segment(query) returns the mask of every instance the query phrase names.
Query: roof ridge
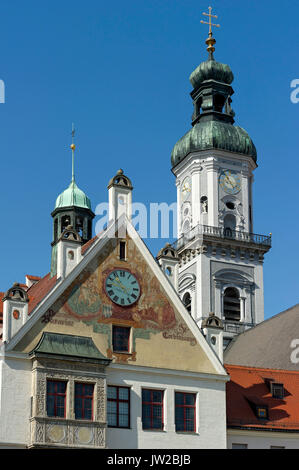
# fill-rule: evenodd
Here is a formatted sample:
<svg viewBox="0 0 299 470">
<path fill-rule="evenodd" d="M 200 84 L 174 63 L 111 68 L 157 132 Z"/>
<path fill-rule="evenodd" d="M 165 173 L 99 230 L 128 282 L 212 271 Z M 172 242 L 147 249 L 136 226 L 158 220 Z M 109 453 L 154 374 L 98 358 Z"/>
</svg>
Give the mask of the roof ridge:
<svg viewBox="0 0 299 470">
<path fill-rule="evenodd" d="M 276 318 L 288 312 L 299 305 L 299 302 L 291 307 L 276 314 L 268 318 L 257 324 L 253 327 L 241 333 L 234 338 L 233 339 L 230 344 L 231 344 L 239 337 L 247 334 L 259 327 L 263 325 L 267 322 Z M 227 349 L 227 351 L 230 346 L 229 344 Z"/>
<path fill-rule="evenodd" d="M 279 369 L 263 368 L 251 366 L 246 366 L 231 364 L 225 364 L 224 362 L 224 367 L 227 368 L 240 369 L 253 370 L 261 372 L 262 371 L 268 372 L 270 371 L 275 373 L 298 374 L 299 376 L 299 371 L 293 370 Z"/>
</svg>

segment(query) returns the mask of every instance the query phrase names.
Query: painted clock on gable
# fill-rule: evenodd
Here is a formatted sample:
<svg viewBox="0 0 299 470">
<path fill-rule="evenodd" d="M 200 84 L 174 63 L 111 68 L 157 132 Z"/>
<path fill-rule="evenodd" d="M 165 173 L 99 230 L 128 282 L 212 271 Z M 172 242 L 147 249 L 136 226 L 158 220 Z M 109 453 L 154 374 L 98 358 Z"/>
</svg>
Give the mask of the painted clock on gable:
<svg viewBox="0 0 299 470">
<path fill-rule="evenodd" d="M 115 304 L 122 306 L 129 306 L 135 303 L 138 299 L 140 295 L 140 286 L 138 281 L 136 277 L 129 271 L 121 269 L 116 269 L 109 274 L 106 279 L 105 284 L 105 289 L 108 296 Z"/>
</svg>

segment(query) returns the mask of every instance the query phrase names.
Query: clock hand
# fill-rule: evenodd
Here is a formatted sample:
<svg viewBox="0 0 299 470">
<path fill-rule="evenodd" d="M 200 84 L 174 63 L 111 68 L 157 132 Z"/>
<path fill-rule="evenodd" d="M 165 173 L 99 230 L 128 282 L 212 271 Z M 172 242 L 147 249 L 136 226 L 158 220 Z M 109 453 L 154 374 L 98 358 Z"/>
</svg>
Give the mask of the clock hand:
<svg viewBox="0 0 299 470">
<path fill-rule="evenodd" d="M 119 287 L 123 290 L 128 294 L 128 292 L 126 288 L 121 282 L 117 276 L 115 279 L 118 283 L 118 284 L 113 283 L 113 281 L 112 284 L 114 284 L 114 285 Z"/>
<path fill-rule="evenodd" d="M 226 174 L 225 180 L 230 186 L 231 184 L 231 182 L 228 176 Z"/>
<path fill-rule="evenodd" d="M 229 175 L 226 174 L 226 178 L 225 178 L 229 183 L 232 187 L 233 188 L 237 185 L 233 182 L 235 181 L 231 179 Z"/>
<path fill-rule="evenodd" d="M 230 177 L 229 180 L 230 180 L 232 187 L 233 185 L 233 189 L 236 185 L 234 182 L 234 179 L 233 181 Z"/>
<path fill-rule="evenodd" d="M 117 284 L 113 282 L 111 282 L 111 284 L 117 287 L 122 289 L 123 291 L 124 289 L 124 288 L 121 284 Z"/>
</svg>

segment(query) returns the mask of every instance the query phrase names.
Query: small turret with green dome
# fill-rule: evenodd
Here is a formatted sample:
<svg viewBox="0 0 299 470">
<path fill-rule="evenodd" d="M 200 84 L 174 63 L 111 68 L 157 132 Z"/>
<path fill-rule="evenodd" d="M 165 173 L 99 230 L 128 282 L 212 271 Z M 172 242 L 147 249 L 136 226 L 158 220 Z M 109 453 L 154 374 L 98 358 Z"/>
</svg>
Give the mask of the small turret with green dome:
<svg viewBox="0 0 299 470">
<path fill-rule="evenodd" d="M 56 200 L 55 209 L 60 208 L 66 207 L 73 206 L 79 207 L 91 210 L 91 204 L 90 200 L 85 193 L 81 190 L 79 188 L 74 180 L 72 180 L 68 188 L 59 195 Z"/>
<path fill-rule="evenodd" d="M 92 238 L 92 221 L 95 215 L 92 211 L 90 199 L 88 197 L 76 184 L 74 172 L 74 159 L 75 145 L 73 140 L 71 146 L 72 154 L 72 177 L 70 185 L 57 197 L 54 210 L 51 214 L 53 218 L 53 230 L 52 253 L 51 272 L 53 276 L 56 272 L 56 245 L 62 233 L 68 226 L 72 226 L 75 231 L 80 235 L 83 244 Z M 72 134 L 72 138 L 74 138 L 74 128 Z"/>
<path fill-rule="evenodd" d="M 187 132 L 176 144 L 172 150 L 171 161 L 173 168 L 183 160 L 189 153 L 203 150 L 216 149 L 237 153 L 252 157 L 255 162 L 257 158 L 256 148 L 248 134 L 244 129 L 238 126 L 234 126 L 234 118 L 235 114 L 231 107 L 231 97 L 234 92 L 231 85 L 234 79 L 233 73 L 228 65 L 217 62 L 214 57 L 215 45 L 216 41 L 212 34 L 211 23 L 210 24 L 209 38 L 205 41 L 208 46 L 207 50 L 209 54 L 208 60 L 201 63 L 190 75 L 190 81 L 193 87 L 191 94 L 194 105 L 194 111 L 192 117 L 192 129 Z"/>
</svg>

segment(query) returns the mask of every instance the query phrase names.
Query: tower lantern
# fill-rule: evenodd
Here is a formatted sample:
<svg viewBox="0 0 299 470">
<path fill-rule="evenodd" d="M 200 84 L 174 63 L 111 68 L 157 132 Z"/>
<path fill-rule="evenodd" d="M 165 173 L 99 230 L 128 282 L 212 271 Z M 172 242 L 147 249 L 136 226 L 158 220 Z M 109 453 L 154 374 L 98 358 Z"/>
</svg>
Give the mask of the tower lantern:
<svg viewBox="0 0 299 470">
<path fill-rule="evenodd" d="M 59 239 L 66 228 L 70 226 L 79 234 L 82 245 L 92 238 L 92 221 L 95 215 L 92 210 L 90 200 L 87 196 L 76 184 L 74 166 L 75 148 L 74 139 L 75 131 L 73 126 L 72 131 L 72 143 L 70 147 L 72 152 L 72 175 L 71 182 L 68 188 L 65 190 L 57 197 L 54 210 L 51 214 L 53 218 L 53 230 L 52 251 L 51 272 L 53 276 L 57 271 L 57 259 L 56 246 Z"/>
</svg>

